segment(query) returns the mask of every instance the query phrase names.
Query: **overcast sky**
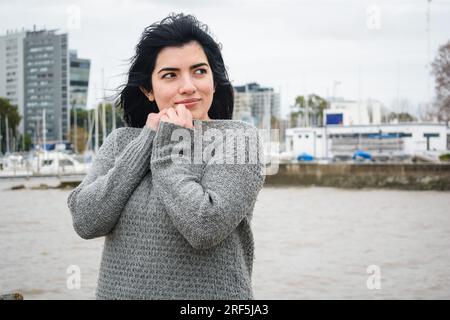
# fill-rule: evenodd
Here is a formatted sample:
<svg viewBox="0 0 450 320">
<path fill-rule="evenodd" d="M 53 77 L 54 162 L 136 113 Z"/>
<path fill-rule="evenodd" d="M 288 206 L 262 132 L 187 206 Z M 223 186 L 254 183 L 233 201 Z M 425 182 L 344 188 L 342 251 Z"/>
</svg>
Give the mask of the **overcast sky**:
<svg viewBox="0 0 450 320">
<path fill-rule="evenodd" d="M 123 74 L 128 70 L 127 60 L 133 55 L 133 51 L 144 28 L 172 12 L 190 13 L 209 26 L 214 36 L 223 46 L 223 54 L 230 78 L 235 86 L 255 81 L 264 86 L 271 86 L 281 93 L 283 114 L 287 113 L 296 95 L 314 93 L 324 96 L 330 96 L 334 93 L 347 99 L 370 98 L 379 100 L 389 108 L 397 98 L 407 99 L 415 106 L 428 100 L 428 83 L 433 96 L 434 83 L 427 67 L 428 59 L 427 40 L 427 0 L 328 0 L 303 1 L 285 0 L 224 0 L 218 1 L 196 0 L 76 0 L 70 1 L 28 0 L 0 1 L 0 34 L 5 34 L 7 29 L 32 29 L 35 24 L 37 28 L 58 29 L 62 32 L 69 32 L 69 48 L 77 50 L 79 56 L 91 59 L 92 63 L 89 102 L 90 107 L 101 97 L 102 79 L 101 70 L 105 70 L 106 89 L 115 89 L 126 80 Z M 437 0 L 430 3 L 430 52 L 433 59 L 439 46 L 450 40 L 450 0 Z"/>
</svg>

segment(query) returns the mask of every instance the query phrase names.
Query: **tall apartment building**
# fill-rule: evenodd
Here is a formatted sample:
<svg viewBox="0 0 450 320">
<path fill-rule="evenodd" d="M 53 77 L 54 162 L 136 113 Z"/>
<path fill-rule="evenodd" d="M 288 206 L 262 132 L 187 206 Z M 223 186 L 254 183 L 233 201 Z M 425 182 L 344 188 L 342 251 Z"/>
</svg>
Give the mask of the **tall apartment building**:
<svg viewBox="0 0 450 320">
<path fill-rule="evenodd" d="M 25 132 L 31 136 L 34 143 L 39 143 L 43 137 L 42 136 L 43 111 L 45 108 L 46 120 L 46 136 L 47 142 L 52 142 L 66 140 L 68 131 L 68 114 L 69 98 L 68 94 L 69 80 L 69 74 L 68 38 L 67 34 L 57 34 L 55 30 L 37 30 L 27 32 L 24 41 L 24 105 L 25 103 L 24 112 Z"/>
<path fill-rule="evenodd" d="M 26 31 L 10 31 L 8 30 L 5 36 L 0 36 L 0 96 L 8 99 L 12 105 L 17 106 L 20 115 L 24 115 L 24 66 L 23 62 L 24 58 L 23 41 L 26 35 Z M 18 129 L 20 134 L 24 134 L 24 120 L 22 119 Z"/>
<path fill-rule="evenodd" d="M 90 63 L 90 59 L 83 59 L 78 57 L 76 50 L 69 50 L 70 60 L 70 94 L 69 101 L 71 110 L 72 108 L 80 109 L 86 109 L 87 105 L 88 89 L 89 83 Z"/>
<path fill-rule="evenodd" d="M 279 119 L 281 118 L 280 109 L 280 94 L 274 92 L 273 88 L 265 88 L 256 83 L 251 83 L 241 86 L 235 86 L 235 102 L 234 106 L 233 119 L 238 120 L 242 120 L 251 123 L 261 129 L 269 129 L 271 126 L 271 116 Z"/>
</svg>

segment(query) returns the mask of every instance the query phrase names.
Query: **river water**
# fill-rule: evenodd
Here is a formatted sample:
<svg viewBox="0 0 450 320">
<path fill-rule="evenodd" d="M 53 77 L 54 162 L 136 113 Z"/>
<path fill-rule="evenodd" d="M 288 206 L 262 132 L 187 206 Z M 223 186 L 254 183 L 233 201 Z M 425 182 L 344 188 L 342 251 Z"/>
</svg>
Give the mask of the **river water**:
<svg viewBox="0 0 450 320">
<path fill-rule="evenodd" d="M 256 299 L 450 299 L 450 193 L 430 191 L 356 190 L 310 187 L 269 187 L 265 186 L 259 195 L 254 213 L 253 226 L 255 242 L 255 255 L 253 285 Z M 35 190 L 31 187 L 44 183 L 57 186 L 58 180 L 52 178 L 36 180 L 0 180 L 0 293 L 21 292 L 25 299 L 93 299 L 103 243 L 103 239 L 85 240 L 78 237 L 72 228 L 70 213 L 66 203 L 70 189 Z M 72 288 L 66 284 L 71 277 L 71 266 L 77 266 L 81 273 L 81 288 Z M 11 186 L 24 184 L 27 188 L 19 190 L 10 190 Z"/>
</svg>

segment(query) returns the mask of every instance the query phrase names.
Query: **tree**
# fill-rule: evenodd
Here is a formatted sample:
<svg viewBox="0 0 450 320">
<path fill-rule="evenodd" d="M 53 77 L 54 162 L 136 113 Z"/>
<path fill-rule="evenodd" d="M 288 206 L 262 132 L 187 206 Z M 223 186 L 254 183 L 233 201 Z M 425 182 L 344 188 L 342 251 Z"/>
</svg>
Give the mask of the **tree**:
<svg viewBox="0 0 450 320">
<path fill-rule="evenodd" d="M 414 113 L 414 108 L 412 104 L 408 99 L 404 98 L 400 98 L 393 101 L 391 108 L 392 111 L 382 116 L 382 122 L 391 122 L 396 121 L 401 123 L 404 122 L 414 122 L 418 120 Z M 422 111 L 423 113 L 423 108 Z"/>
<path fill-rule="evenodd" d="M 1 123 L 0 128 L 1 126 L 0 137 L 1 135 L 0 144 L 0 153 L 4 153 L 7 149 L 6 144 L 6 118 L 8 119 L 8 123 L 10 144 L 10 151 L 14 151 L 15 149 L 14 145 L 17 143 L 10 143 L 13 141 L 19 141 L 17 130 L 18 125 L 19 125 L 22 118 L 19 114 L 16 106 L 11 105 L 8 99 L 0 97 L 0 119 Z"/>
<path fill-rule="evenodd" d="M 32 146 L 32 140 L 30 135 L 28 134 L 23 135 L 21 137 L 24 141 L 21 140 L 19 144 L 19 150 L 24 151 L 29 151 Z M 22 150 L 22 145 L 24 148 L 24 150 Z"/>
<path fill-rule="evenodd" d="M 304 96 L 297 96 L 295 100 L 295 104 L 292 108 L 293 110 L 291 113 L 291 126 L 295 126 L 300 125 L 299 118 L 305 119 L 303 125 L 308 126 L 321 126 L 323 122 L 323 113 L 327 106 L 327 101 L 318 95 L 314 94 Z"/>
<path fill-rule="evenodd" d="M 432 64 L 432 72 L 435 77 L 436 105 L 438 113 L 438 120 L 450 121 L 450 40 L 446 44 L 442 45 L 439 49 L 436 57 Z"/>
<path fill-rule="evenodd" d="M 384 122 L 390 122 L 394 120 L 396 120 L 401 123 L 404 122 L 413 122 L 417 121 L 417 118 L 406 112 L 400 112 L 398 113 L 394 112 L 390 112 L 386 117 Z"/>
</svg>

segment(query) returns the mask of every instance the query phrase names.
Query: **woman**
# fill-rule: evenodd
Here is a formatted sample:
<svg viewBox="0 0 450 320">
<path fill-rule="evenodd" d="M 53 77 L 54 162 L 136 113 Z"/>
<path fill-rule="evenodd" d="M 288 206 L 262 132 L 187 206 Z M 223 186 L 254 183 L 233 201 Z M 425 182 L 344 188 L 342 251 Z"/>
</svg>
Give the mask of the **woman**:
<svg viewBox="0 0 450 320">
<path fill-rule="evenodd" d="M 233 107 L 233 89 L 229 81 L 218 44 L 208 34 L 207 28 L 192 16 L 180 14 L 171 16 L 146 28 L 137 47 L 128 76 L 128 81 L 120 95 L 119 105 L 123 110 L 127 127 L 114 130 L 101 147 L 90 171 L 79 186 L 69 195 L 68 202 L 76 232 L 84 239 L 106 236 L 96 294 L 98 299 L 253 299 L 251 280 L 253 261 L 253 239 L 250 223 L 256 198 L 264 182 L 261 161 L 230 161 L 243 158 L 229 134 L 256 133 L 255 128 L 243 122 L 231 120 Z M 260 157 L 261 148 L 259 139 L 248 148 L 244 145 L 245 159 L 252 157 L 249 150 L 255 144 Z M 174 140 L 174 134 L 182 130 L 182 141 Z M 223 151 L 226 161 L 216 161 Z M 206 142 L 214 141 L 213 153 Z M 197 141 L 202 132 L 209 138 Z M 194 154 L 201 157 L 191 161 Z"/>
</svg>

